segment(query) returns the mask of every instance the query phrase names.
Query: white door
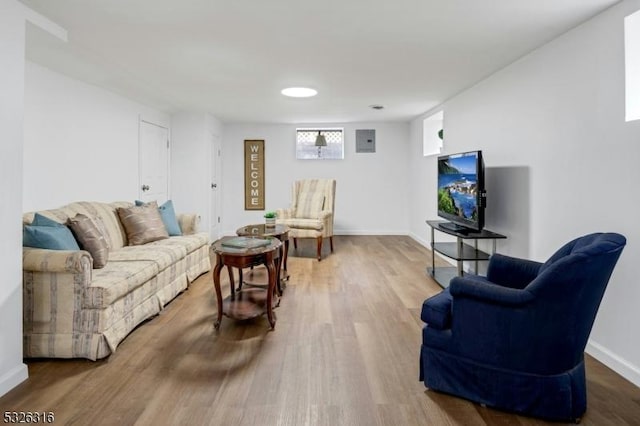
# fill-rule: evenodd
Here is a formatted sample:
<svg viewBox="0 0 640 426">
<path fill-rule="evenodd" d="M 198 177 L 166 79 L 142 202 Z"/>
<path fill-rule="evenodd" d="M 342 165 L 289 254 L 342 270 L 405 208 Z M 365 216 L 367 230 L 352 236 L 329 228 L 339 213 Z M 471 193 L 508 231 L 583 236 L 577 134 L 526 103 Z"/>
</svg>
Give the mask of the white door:
<svg viewBox="0 0 640 426">
<path fill-rule="evenodd" d="M 210 210 L 209 215 L 210 221 L 209 226 L 211 242 L 218 239 L 220 234 L 220 221 L 219 202 L 220 196 L 219 185 L 219 181 L 221 158 L 220 137 L 216 134 L 211 134 L 211 163 L 210 168 L 211 172 L 210 187 Z"/>
<path fill-rule="evenodd" d="M 169 161 L 169 130 L 159 125 L 140 120 L 139 133 L 139 199 L 144 202 L 157 201 L 159 205 L 165 202 L 168 198 L 168 193 L 169 175 L 168 171 Z"/>
</svg>

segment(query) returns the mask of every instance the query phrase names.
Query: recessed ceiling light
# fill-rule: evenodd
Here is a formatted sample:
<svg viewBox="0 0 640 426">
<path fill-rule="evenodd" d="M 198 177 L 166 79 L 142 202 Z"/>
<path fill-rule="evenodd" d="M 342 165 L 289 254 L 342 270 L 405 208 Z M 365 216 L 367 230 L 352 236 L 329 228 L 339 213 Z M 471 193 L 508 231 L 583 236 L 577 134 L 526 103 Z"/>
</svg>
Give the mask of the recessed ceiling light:
<svg viewBox="0 0 640 426">
<path fill-rule="evenodd" d="M 281 91 L 282 94 L 289 97 L 295 97 L 299 98 L 310 97 L 317 95 L 317 91 L 314 89 L 302 87 L 293 87 L 289 88 L 286 88 Z"/>
<path fill-rule="evenodd" d="M 384 109 L 384 106 L 383 105 L 375 104 L 374 105 L 370 105 L 369 107 L 376 110 L 380 110 Z"/>
</svg>

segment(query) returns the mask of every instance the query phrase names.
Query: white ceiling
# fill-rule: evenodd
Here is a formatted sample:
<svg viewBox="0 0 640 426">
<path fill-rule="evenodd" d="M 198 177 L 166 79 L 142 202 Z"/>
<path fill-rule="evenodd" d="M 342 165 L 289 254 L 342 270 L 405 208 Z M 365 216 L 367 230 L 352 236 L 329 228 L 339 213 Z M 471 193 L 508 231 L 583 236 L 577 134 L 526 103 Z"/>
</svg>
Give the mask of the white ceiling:
<svg viewBox="0 0 640 426">
<path fill-rule="evenodd" d="M 27 58 L 58 71 L 118 93 L 167 112 L 182 110 L 209 111 L 224 122 L 331 122 L 408 120 L 428 110 L 534 49 L 618 2 L 614 0 L 330 0 L 319 1 L 297 0 L 22 0 L 25 4 L 68 30 L 67 44 L 31 26 L 27 32 Z M 317 97 L 306 99 L 287 99 L 279 91 L 287 86 L 308 86 L 319 90 Z M 382 104 L 386 108 L 379 112 L 368 107 L 372 104 Z"/>
</svg>

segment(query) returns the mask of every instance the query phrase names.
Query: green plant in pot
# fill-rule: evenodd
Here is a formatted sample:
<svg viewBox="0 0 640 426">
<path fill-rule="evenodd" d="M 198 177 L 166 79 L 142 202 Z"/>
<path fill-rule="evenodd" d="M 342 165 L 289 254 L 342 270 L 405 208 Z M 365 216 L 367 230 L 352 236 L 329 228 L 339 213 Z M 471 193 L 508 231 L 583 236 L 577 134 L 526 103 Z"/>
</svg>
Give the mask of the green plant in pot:
<svg viewBox="0 0 640 426">
<path fill-rule="evenodd" d="M 275 227 L 275 223 L 277 215 L 277 213 L 273 211 L 269 211 L 264 214 L 265 222 L 267 227 Z"/>
</svg>

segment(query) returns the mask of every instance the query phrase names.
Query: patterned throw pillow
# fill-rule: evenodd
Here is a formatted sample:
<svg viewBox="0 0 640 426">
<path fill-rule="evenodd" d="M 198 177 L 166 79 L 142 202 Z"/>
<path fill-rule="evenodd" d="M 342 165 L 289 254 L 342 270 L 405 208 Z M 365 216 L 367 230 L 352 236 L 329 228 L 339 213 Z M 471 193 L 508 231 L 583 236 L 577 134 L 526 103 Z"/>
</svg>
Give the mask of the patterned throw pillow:
<svg viewBox="0 0 640 426">
<path fill-rule="evenodd" d="M 124 228 L 130 245 L 140 245 L 159 240 L 168 238 L 168 233 L 159 213 L 158 207 L 156 201 L 142 206 L 134 206 L 127 208 L 118 208 L 117 212 Z"/>
<path fill-rule="evenodd" d="M 80 244 L 81 248 L 89 252 L 93 259 L 93 267 L 97 269 L 103 268 L 107 264 L 109 253 L 108 245 L 104 235 L 96 225 L 93 219 L 79 212 L 75 217 L 68 220 L 69 226 Z"/>
<path fill-rule="evenodd" d="M 168 232 L 169 236 L 179 236 L 183 235 L 182 231 L 179 224 L 173 205 L 172 200 L 169 200 L 164 203 L 158 207 L 162 220 Z M 149 204 L 140 200 L 135 200 L 135 206 L 141 206 Z M 152 202 L 155 203 L 157 206 L 157 202 Z"/>
</svg>

